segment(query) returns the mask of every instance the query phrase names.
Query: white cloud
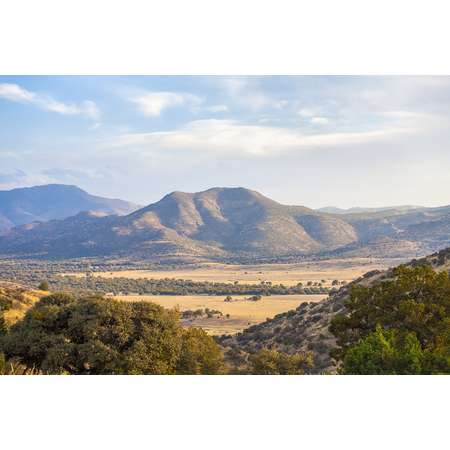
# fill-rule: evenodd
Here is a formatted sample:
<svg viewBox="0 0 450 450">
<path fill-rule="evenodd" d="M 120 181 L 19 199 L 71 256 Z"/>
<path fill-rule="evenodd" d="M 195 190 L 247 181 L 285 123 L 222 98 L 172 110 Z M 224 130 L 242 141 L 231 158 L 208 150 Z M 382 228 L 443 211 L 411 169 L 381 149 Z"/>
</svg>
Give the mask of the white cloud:
<svg viewBox="0 0 450 450">
<path fill-rule="evenodd" d="M 217 105 L 207 106 L 202 109 L 205 111 L 215 113 L 228 112 L 229 110 L 229 109 L 226 105 L 222 104 Z"/>
<path fill-rule="evenodd" d="M 165 109 L 185 105 L 193 107 L 202 103 L 202 99 L 192 94 L 171 92 L 153 92 L 145 91 L 129 99 L 129 100 L 138 105 L 139 108 L 142 113 L 148 116 L 153 117 L 159 116 Z"/>
<path fill-rule="evenodd" d="M 354 144 L 368 143 L 391 139 L 399 135 L 416 131 L 406 128 L 389 128 L 372 131 L 352 132 L 340 132 L 324 134 L 304 134 L 295 129 L 257 125 L 251 125 L 232 120 L 221 120 L 209 119 L 190 122 L 178 129 L 172 131 L 160 132 L 125 134 L 102 144 L 105 147 L 125 147 L 145 153 L 159 151 L 184 151 L 188 150 L 203 153 L 245 154 L 262 156 L 276 154 L 287 151 L 300 151 L 328 147 L 335 147 Z"/>
<path fill-rule="evenodd" d="M 239 107 L 253 111 L 259 111 L 268 108 L 272 108 L 279 109 L 284 108 L 288 103 L 284 100 L 274 99 L 263 90 L 256 79 L 250 78 L 221 78 L 219 81 L 220 88 L 224 90 L 227 98 Z"/>
<path fill-rule="evenodd" d="M 2 97 L 12 101 L 23 102 L 33 102 L 36 96 L 37 95 L 22 88 L 16 84 L 2 83 L 0 86 L 0 97 Z"/>
<path fill-rule="evenodd" d="M 312 124 L 325 125 L 329 123 L 330 122 L 328 118 L 324 117 L 316 116 L 318 117 L 312 117 L 310 120 L 310 121 Z"/>
<path fill-rule="evenodd" d="M 0 97 L 14 102 L 29 103 L 34 104 L 42 109 L 65 115 L 82 115 L 94 119 L 98 118 L 100 114 L 98 107 L 93 101 L 84 101 L 79 104 L 69 104 L 58 101 L 49 96 L 29 91 L 16 84 L 2 83 L 0 86 Z"/>
<path fill-rule="evenodd" d="M 298 115 L 299 115 L 302 117 L 308 117 L 306 118 L 313 117 L 315 114 L 316 113 L 312 110 L 308 108 L 302 108 L 302 109 L 298 111 Z"/>
</svg>

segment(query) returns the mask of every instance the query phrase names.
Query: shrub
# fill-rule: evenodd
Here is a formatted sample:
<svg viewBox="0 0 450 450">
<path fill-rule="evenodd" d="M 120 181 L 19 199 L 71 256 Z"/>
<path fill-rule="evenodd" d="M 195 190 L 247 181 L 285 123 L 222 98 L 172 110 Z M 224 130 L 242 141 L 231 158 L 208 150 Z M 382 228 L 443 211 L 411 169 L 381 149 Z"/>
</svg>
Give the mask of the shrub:
<svg viewBox="0 0 450 450">
<path fill-rule="evenodd" d="M 250 371 L 252 374 L 265 375 L 294 375 L 305 374 L 310 367 L 311 369 L 313 363 L 311 355 L 306 353 L 299 353 L 291 355 L 273 350 L 263 349 L 250 357 Z"/>
<path fill-rule="evenodd" d="M 189 349 L 199 348 L 208 350 L 207 354 L 221 353 L 211 336 L 185 332 L 180 325 L 178 312 L 174 310 L 167 310 L 156 304 L 142 302 L 130 303 L 107 300 L 97 296 L 91 296 L 78 298 L 64 294 L 54 294 L 40 300 L 28 311 L 23 319 L 12 326 L 9 332 L 0 339 L 0 346 L 7 358 L 17 358 L 28 367 L 34 367 L 46 373 L 57 374 L 65 373 L 72 374 L 172 374 L 177 373 L 181 359 L 193 361 L 197 358 L 196 373 L 211 373 L 214 369 L 213 363 L 204 363 L 204 357 L 198 352 L 189 353 Z M 185 344 L 185 339 L 189 340 L 189 345 Z"/>
</svg>

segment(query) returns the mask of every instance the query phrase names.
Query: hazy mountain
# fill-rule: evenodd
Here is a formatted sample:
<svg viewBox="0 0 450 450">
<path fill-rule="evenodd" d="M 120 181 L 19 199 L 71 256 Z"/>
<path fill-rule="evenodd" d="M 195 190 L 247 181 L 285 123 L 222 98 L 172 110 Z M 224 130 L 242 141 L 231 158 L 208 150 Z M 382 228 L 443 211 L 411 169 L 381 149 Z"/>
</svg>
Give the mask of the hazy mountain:
<svg viewBox="0 0 450 450">
<path fill-rule="evenodd" d="M 357 237 L 354 227 L 338 217 L 323 215 L 305 207 L 282 205 L 256 192 L 241 188 L 216 188 L 193 194 L 177 192 L 168 195 L 158 202 L 122 217 L 97 217 L 91 214 L 82 214 L 62 220 L 24 226 L 9 231 L 0 241 L 0 253 L 39 254 L 53 256 L 120 255 L 147 258 L 161 256 L 183 256 L 228 257 L 236 255 L 275 256 L 297 254 L 309 254 L 341 247 L 356 241 Z"/>
<path fill-rule="evenodd" d="M 367 208 L 365 207 L 357 207 L 347 208 L 347 209 L 331 206 L 324 207 L 316 209 L 316 211 L 334 214 L 344 214 L 365 213 L 384 212 L 382 211 L 396 212 L 400 213 L 412 210 L 421 209 L 425 208 L 421 206 L 405 205 L 400 206 L 380 207 Z"/>
<path fill-rule="evenodd" d="M 396 209 L 371 212 L 344 214 L 321 213 L 302 206 L 289 206 L 280 204 L 254 191 L 242 188 L 214 188 L 203 192 L 195 193 L 173 192 L 157 202 L 125 216 L 98 217 L 98 214 L 80 214 L 65 219 L 31 224 L 9 230 L 0 240 L 0 254 L 7 254 L 50 257 L 111 256 L 151 259 L 174 258 L 234 258 L 238 257 L 257 258 L 276 258 L 305 255 L 332 254 L 344 256 L 391 256 L 410 257 L 421 256 L 450 244 L 450 207 L 416 209 L 401 211 Z"/>
<path fill-rule="evenodd" d="M 76 214 L 82 211 L 92 210 L 106 214 L 127 214 L 138 208 L 138 206 L 122 200 L 104 198 L 91 195 L 75 186 L 54 184 L 27 188 L 20 188 L 7 191 L 0 191 L 0 231 L 8 229 L 13 227 L 38 221 L 45 221 L 53 219 L 62 219 Z"/>
</svg>

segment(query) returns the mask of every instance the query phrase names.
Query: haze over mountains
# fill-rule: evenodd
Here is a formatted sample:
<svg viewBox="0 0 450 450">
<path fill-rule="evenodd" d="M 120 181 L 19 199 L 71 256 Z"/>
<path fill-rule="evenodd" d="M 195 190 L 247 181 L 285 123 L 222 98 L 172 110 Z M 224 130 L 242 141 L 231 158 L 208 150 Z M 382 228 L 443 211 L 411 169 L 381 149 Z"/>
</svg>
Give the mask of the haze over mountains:
<svg viewBox="0 0 450 450">
<path fill-rule="evenodd" d="M 52 185 L 37 186 L 29 188 L 21 188 L 5 191 L 0 191 L 0 232 L 13 227 L 38 221 L 45 221 L 53 219 L 62 219 L 76 214 L 82 211 L 91 210 L 106 214 L 128 214 L 139 207 L 135 204 L 122 200 L 105 198 L 91 195 L 76 186 L 52 184 Z"/>
<path fill-rule="evenodd" d="M 30 223 L 5 231 L 0 239 L 0 255 L 59 258 L 91 256 L 124 257 L 143 259 L 190 259 L 277 258 L 316 255 L 404 257 L 420 256 L 450 245 L 450 206 L 437 208 L 404 207 L 346 213 L 327 213 L 300 206 L 282 205 L 254 191 L 242 188 L 214 188 L 198 193 L 172 192 L 159 201 L 124 216 L 103 216 L 90 212 L 84 212 L 62 219 L 39 223 Z M 70 188 L 70 194 L 82 192 L 87 198 L 85 204 L 77 203 L 71 206 L 71 196 L 58 203 L 49 199 L 46 210 L 41 209 L 35 214 L 42 219 L 52 218 L 49 211 L 56 217 L 66 216 L 71 207 L 77 212 L 89 209 L 108 213 L 108 207 L 115 213 L 133 209 L 134 205 L 121 201 L 92 197 L 77 188 Z M 65 205 L 60 211 L 58 205 Z"/>
</svg>

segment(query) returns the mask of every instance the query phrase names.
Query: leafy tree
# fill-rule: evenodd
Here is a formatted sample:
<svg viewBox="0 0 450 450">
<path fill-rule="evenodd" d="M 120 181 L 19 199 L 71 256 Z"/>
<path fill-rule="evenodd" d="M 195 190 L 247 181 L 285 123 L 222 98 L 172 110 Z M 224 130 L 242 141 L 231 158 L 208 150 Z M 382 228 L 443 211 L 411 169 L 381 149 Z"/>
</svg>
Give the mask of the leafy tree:
<svg viewBox="0 0 450 450">
<path fill-rule="evenodd" d="M 305 374 L 312 365 L 313 363 L 311 355 L 306 353 L 299 353 L 291 355 L 273 350 L 263 349 L 250 357 L 250 371 L 252 374 L 263 375 L 298 375 Z"/>
<path fill-rule="evenodd" d="M 333 352 L 333 356 L 343 362 L 343 373 L 402 373 L 407 374 L 450 373 L 450 278 L 448 272 L 437 272 L 426 266 L 409 268 L 404 265 L 393 270 L 392 278 L 368 287 L 357 285 L 352 288 L 349 299 L 346 304 L 347 314 L 336 316 L 333 320 L 330 329 L 337 339 L 338 348 Z"/>
<path fill-rule="evenodd" d="M 43 281 L 39 284 L 38 289 L 45 291 L 49 291 L 50 287 L 48 281 Z"/>
<path fill-rule="evenodd" d="M 177 366 L 177 373 L 182 374 L 217 374 L 223 371 L 223 356 L 221 350 L 212 338 L 206 334 L 204 330 L 197 328 L 189 328 L 183 332 L 183 336 L 180 355 Z"/>
<path fill-rule="evenodd" d="M 211 354 L 216 345 L 211 337 L 191 333 L 187 335 L 189 345 L 184 344 L 185 334 L 180 324 L 178 310 L 167 310 L 156 304 L 144 302 L 128 303 L 104 299 L 98 296 L 92 296 L 77 298 L 67 294 L 53 294 L 40 300 L 27 312 L 23 320 L 13 325 L 8 333 L 0 339 L 0 350 L 4 352 L 7 358 L 19 358 L 27 367 L 35 367 L 45 373 L 92 374 L 176 374 L 181 360 L 190 362 L 190 368 L 195 364 L 196 373 L 212 373 L 215 369 Z M 200 355 L 206 348 L 211 355 Z M 187 371 L 186 366 L 180 366 Z M 196 361 L 196 357 L 203 360 Z"/>
<path fill-rule="evenodd" d="M 347 351 L 343 363 L 342 373 L 347 374 L 420 374 L 424 365 L 425 355 L 419 341 L 414 333 L 407 333 L 401 334 L 394 330 L 386 330 L 378 326 L 375 332 L 371 333 L 361 340 Z"/>
</svg>

